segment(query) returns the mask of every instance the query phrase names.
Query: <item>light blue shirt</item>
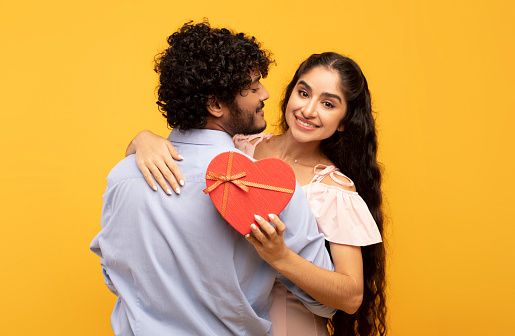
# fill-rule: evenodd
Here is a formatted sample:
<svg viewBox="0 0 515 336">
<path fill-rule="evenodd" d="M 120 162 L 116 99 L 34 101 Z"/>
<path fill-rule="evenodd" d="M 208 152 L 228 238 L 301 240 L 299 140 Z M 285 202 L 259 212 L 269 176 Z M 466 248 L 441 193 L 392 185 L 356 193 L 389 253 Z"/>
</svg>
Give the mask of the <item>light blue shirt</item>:
<svg viewBox="0 0 515 336">
<path fill-rule="evenodd" d="M 273 283 L 278 273 L 259 257 L 253 246 L 223 219 L 214 206 L 209 196 L 204 194 L 206 169 L 211 159 L 221 152 L 236 151 L 230 136 L 222 131 L 200 129 L 183 132 L 174 129 L 168 138 L 186 159 L 177 162 L 184 176 L 186 184 L 179 195 L 168 196 L 161 190 L 156 192 L 149 188 L 137 166 L 133 154 L 120 162 L 110 171 L 104 196 L 101 223 L 102 229 L 89 246 L 100 257 L 106 284 L 112 292 L 118 296 L 111 318 L 112 329 L 116 335 L 139 335 L 150 336 L 173 335 L 271 335 L 272 331 L 268 313 L 271 304 Z M 293 197 L 280 216 L 287 228 L 284 237 L 287 247 L 322 268 L 333 269 L 322 236 L 318 232 L 316 223 L 302 189 L 297 185 Z M 279 275 L 279 279 L 315 314 L 328 317 L 334 313 L 334 309 L 321 305 L 293 284 Z"/>
</svg>

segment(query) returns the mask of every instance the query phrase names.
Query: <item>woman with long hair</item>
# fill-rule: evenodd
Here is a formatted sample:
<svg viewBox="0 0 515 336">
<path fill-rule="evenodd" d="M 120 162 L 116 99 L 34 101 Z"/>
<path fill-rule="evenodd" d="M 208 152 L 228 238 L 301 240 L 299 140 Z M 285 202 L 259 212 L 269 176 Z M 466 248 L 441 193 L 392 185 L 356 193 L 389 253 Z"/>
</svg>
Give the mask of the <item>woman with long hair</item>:
<svg viewBox="0 0 515 336">
<path fill-rule="evenodd" d="M 274 299 L 270 313 L 275 335 L 357 335 L 361 336 L 386 335 L 385 272 L 385 248 L 382 242 L 383 224 L 381 181 L 381 173 L 377 160 L 377 138 L 367 81 L 360 68 L 352 59 L 330 52 L 312 55 L 301 64 L 287 88 L 281 104 L 282 118 L 280 123 L 282 134 L 236 135 L 233 139 L 236 147 L 256 159 L 271 157 L 280 158 L 292 166 L 297 180 L 305 192 L 335 266 L 335 273 L 321 269 L 293 253 L 285 246 L 282 236 L 285 226 L 277 216 L 271 215 L 272 226 L 263 219 L 256 219 L 262 230 L 252 225 L 253 235 L 246 236 L 263 259 L 321 303 L 338 309 L 337 313 L 329 320 L 313 315 L 278 281 L 274 287 Z M 133 140 L 127 150 L 127 154 L 136 153 L 138 164 L 150 185 L 157 190 L 150 175 L 154 176 L 163 189 L 170 193 L 165 179 L 174 187 L 182 178 L 171 157 L 180 158 L 170 142 L 145 130 Z"/>
</svg>

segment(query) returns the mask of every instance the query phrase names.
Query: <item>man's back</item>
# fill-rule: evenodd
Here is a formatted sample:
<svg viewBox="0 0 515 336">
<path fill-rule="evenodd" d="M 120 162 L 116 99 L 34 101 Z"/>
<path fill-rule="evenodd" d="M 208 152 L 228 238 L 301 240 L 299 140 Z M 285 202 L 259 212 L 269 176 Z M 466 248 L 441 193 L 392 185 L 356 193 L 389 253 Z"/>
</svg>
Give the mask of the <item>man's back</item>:
<svg viewBox="0 0 515 336">
<path fill-rule="evenodd" d="M 112 315 L 113 331 L 118 335 L 231 335 L 266 335 L 271 328 L 268 319 L 272 286 L 277 272 L 261 259 L 251 244 L 222 218 L 212 203 L 209 196 L 204 194 L 206 169 L 211 159 L 221 152 L 235 150 L 230 136 L 224 132 L 209 130 L 193 130 L 183 134 L 175 130 L 170 135 L 176 147 L 186 158 L 180 164 L 186 183 L 180 195 L 169 196 L 162 192 L 155 192 L 149 189 L 132 156 L 119 163 L 109 174 L 102 216 L 102 230 L 93 241 L 91 247 L 97 254 L 101 255 L 108 285 L 119 297 Z M 324 240 L 319 237 L 314 222 L 309 228 L 309 220 L 299 218 L 301 232 L 297 232 L 294 222 L 288 231 L 301 237 L 285 236 L 285 241 L 304 250 L 305 256 L 326 267 L 331 268 L 324 247 Z M 302 203 L 303 209 L 290 210 L 289 218 L 300 216 L 311 217 L 306 203 Z"/>
</svg>

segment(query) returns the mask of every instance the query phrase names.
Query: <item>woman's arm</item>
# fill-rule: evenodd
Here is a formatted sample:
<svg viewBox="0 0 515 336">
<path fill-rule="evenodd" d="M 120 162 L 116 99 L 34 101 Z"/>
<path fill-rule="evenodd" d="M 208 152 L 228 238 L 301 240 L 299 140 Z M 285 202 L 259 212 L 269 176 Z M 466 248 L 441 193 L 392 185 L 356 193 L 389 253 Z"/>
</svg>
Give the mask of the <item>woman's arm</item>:
<svg viewBox="0 0 515 336">
<path fill-rule="evenodd" d="M 184 179 L 181 172 L 174 160 L 182 160 L 183 158 L 177 151 L 171 142 L 147 130 L 138 133 L 130 143 L 126 151 L 126 156 L 136 153 L 136 162 L 146 181 L 153 190 L 157 190 L 154 178 L 163 190 L 169 195 L 171 194 L 170 186 L 177 194 L 181 194 L 179 185 L 184 186 Z"/>
<path fill-rule="evenodd" d="M 330 244 L 331 252 L 336 272 L 329 271 L 316 266 L 288 249 L 284 243 L 283 236 L 285 226 L 276 215 L 270 215 L 271 222 L 276 226 L 274 227 L 260 217 L 255 219 L 261 227 L 261 231 L 255 225 L 251 225 L 253 235 L 246 235 L 247 240 L 253 244 L 260 256 L 279 272 L 297 285 L 319 302 L 325 305 L 342 310 L 350 314 L 355 313 L 361 304 L 363 295 L 363 268 L 361 250 L 360 246 L 352 246 L 333 243 Z"/>
</svg>

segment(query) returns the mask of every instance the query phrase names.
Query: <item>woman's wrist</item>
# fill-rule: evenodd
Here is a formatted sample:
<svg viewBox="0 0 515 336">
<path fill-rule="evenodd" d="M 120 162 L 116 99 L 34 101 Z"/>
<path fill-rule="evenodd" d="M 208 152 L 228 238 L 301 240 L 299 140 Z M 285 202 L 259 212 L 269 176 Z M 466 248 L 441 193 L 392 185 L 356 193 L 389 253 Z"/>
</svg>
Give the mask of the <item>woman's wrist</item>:
<svg viewBox="0 0 515 336">
<path fill-rule="evenodd" d="M 300 257 L 292 251 L 289 249 L 287 247 L 283 254 L 277 258 L 274 258 L 274 259 L 270 264 L 273 268 L 280 272 L 284 272 L 285 271 L 290 267 L 292 267 L 295 261 L 295 257 Z"/>
<path fill-rule="evenodd" d="M 127 148 L 126 155 L 127 156 L 128 155 L 135 154 L 138 148 L 140 143 L 145 137 L 150 136 L 150 134 L 154 134 L 150 131 L 148 130 L 144 130 L 140 132 L 139 132 L 131 142 Z"/>
</svg>

